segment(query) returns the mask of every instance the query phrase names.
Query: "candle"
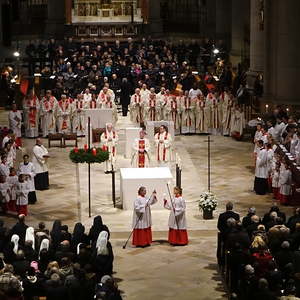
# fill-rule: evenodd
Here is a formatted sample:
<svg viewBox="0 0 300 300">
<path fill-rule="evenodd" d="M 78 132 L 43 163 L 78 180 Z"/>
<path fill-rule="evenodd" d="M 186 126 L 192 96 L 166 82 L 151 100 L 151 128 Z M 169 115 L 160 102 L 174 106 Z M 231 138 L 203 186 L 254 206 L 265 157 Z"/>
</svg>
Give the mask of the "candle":
<svg viewBox="0 0 300 300">
<path fill-rule="evenodd" d="M 266 112 L 268 112 L 268 109 L 269 105 L 267 103 L 265 106 Z"/>
<path fill-rule="evenodd" d="M 87 144 L 84 144 L 84 150 L 86 153 L 88 148 Z"/>
<path fill-rule="evenodd" d="M 78 148 L 76 146 L 74 149 L 74 153 L 78 153 Z"/>
<path fill-rule="evenodd" d="M 289 112 L 289 108 L 286 108 L 286 111 Z"/>
<path fill-rule="evenodd" d="M 97 151 L 95 147 L 94 146 L 92 149 L 92 153 L 95 157 L 97 153 Z"/>
</svg>

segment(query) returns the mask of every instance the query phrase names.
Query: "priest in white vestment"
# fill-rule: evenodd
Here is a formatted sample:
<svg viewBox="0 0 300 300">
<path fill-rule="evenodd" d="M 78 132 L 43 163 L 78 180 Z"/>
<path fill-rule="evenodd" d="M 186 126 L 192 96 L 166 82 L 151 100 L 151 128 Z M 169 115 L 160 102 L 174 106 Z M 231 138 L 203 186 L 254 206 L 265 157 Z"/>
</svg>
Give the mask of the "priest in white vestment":
<svg viewBox="0 0 300 300">
<path fill-rule="evenodd" d="M 195 133 L 195 117 L 194 113 L 195 107 L 195 101 L 194 101 L 188 96 L 188 92 L 186 90 L 184 97 L 181 98 L 181 110 L 182 114 L 181 121 L 181 133 L 184 134 L 191 133 Z"/>
<path fill-rule="evenodd" d="M 149 140 L 145 137 L 146 133 L 143 129 L 139 132 L 139 138 L 136 138 L 133 143 L 132 164 L 133 167 L 142 168 L 149 167 L 150 163 L 150 144 Z"/>
<path fill-rule="evenodd" d="M 61 99 L 62 100 L 58 101 L 57 112 L 57 123 L 58 133 L 69 134 L 71 131 L 71 113 L 72 105 L 69 100 L 64 93 L 61 95 Z"/>
<path fill-rule="evenodd" d="M 188 245 L 188 237 L 186 227 L 186 215 L 185 217 L 186 206 L 185 201 L 182 196 L 182 189 L 178 187 L 174 187 L 174 198 L 167 200 L 165 197 L 164 202 L 164 207 L 170 211 L 169 220 L 168 224 L 169 228 L 168 240 L 171 245 Z"/>
<path fill-rule="evenodd" d="M 264 146 L 263 140 L 259 140 L 257 143 L 259 150 L 257 154 L 256 161 L 255 176 L 254 187 L 254 191 L 259 195 L 264 195 L 267 193 L 268 189 L 268 184 L 267 180 L 268 176 L 268 162 L 267 151 Z"/>
<path fill-rule="evenodd" d="M 132 221 L 133 229 L 133 236 L 132 243 L 134 246 L 141 247 L 149 246 L 152 242 L 152 233 L 151 228 L 152 224 L 151 215 L 151 211 L 150 206 L 157 202 L 156 191 L 153 192 L 149 199 L 146 195 L 146 187 L 140 187 L 138 191 L 138 197 L 134 200 L 133 222 Z"/>
<path fill-rule="evenodd" d="M 135 124 L 139 124 L 143 123 L 144 109 L 144 102 L 140 92 L 140 89 L 136 88 L 138 89 L 135 89 L 135 95 L 134 93 L 131 97 L 130 104 L 130 116 L 131 122 L 133 122 Z"/>
<path fill-rule="evenodd" d="M 33 147 L 33 151 L 32 162 L 33 163 L 36 175 L 34 178 L 35 188 L 37 190 L 44 190 L 49 189 L 49 178 L 48 167 L 47 163 L 49 156 L 48 150 L 42 145 L 42 141 L 38 138 L 36 141 L 36 145 Z"/>
<path fill-rule="evenodd" d="M 158 133 L 156 133 L 154 138 L 155 140 L 155 146 L 156 144 L 155 153 L 156 159 L 159 165 L 162 165 L 171 161 L 171 151 L 172 139 L 171 135 L 168 131 L 168 129 L 165 125 L 161 125 Z"/>
<path fill-rule="evenodd" d="M 34 180 L 35 174 L 36 176 L 35 169 L 35 168 L 32 162 L 29 161 L 29 155 L 27 154 L 26 153 L 23 157 L 23 162 L 20 163 L 18 171 L 18 175 L 23 174 L 25 175 L 25 180 L 28 184 L 29 188 L 28 201 L 29 204 L 33 204 L 37 202 L 36 196 Z"/>
<path fill-rule="evenodd" d="M 35 95 L 33 90 L 31 90 L 31 91 L 25 98 L 23 104 L 24 118 L 25 132 L 25 136 L 30 138 L 34 138 L 38 137 L 39 133 L 39 120 L 40 106 L 40 102 L 37 96 Z"/>
<path fill-rule="evenodd" d="M 21 133 L 22 118 L 21 111 L 17 110 L 17 106 L 14 102 L 12 105 L 12 109 L 9 113 L 8 120 L 9 118 L 9 127 L 13 132 L 15 135 L 17 144 L 21 146 Z M 19 141 L 20 139 L 20 142 L 17 141 Z"/>
<path fill-rule="evenodd" d="M 56 132 L 56 124 L 57 104 L 57 100 L 52 94 L 50 90 L 46 91 L 46 96 L 42 99 L 41 104 L 41 108 L 40 112 L 41 116 L 41 125 L 43 137 L 47 137 L 50 132 L 52 134 Z"/>
<path fill-rule="evenodd" d="M 195 132 L 198 133 L 208 133 L 208 131 L 210 123 L 210 107 L 206 105 L 206 101 L 204 97 L 205 96 L 200 95 L 195 101 Z"/>
<path fill-rule="evenodd" d="M 72 104 L 72 132 L 77 134 L 77 136 L 81 136 L 85 135 L 85 111 L 84 113 L 85 103 L 82 94 L 78 94 L 77 97 L 77 98 Z"/>
<path fill-rule="evenodd" d="M 291 187 L 292 181 L 292 173 L 287 163 L 283 162 L 280 168 L 279 183 L 280 184 L 279 195 L 280 204 L 284 205 L 288 205 L 289 204 L 292 193 L 292 185 Z"/>
<path fill-rule="evenodd" d="M 148 121 L 159 121 L 160 119 L 161 110 L 160 109 L 160 103 L 154 91 L 151 89 L 152 90 L 150 94 L 149 95 L 148 99 L 146 99 L 145 104 L 144 112 L 145 116 L 144 119 Z"/>
<path fill-rule="evenodd" d="M 105 173 L 107 174 L 111 172 L 112 170 L 112 166 L 115 166 L 117 151 L 116 147 L 118 142 L 118 135 L 114 129 L 113 130 L 113 126 L 111 123 L 107 123 L 105 132 L 102 133 L 101 137 L 102 149 L 109 152 L 109 158 L 105 163 Z"/>
<path fill-rule="evenodd" d="M 173 121 L 175 134 L 179 134 L 180 132 L 181 121 L 180 114 L 180 99 L 174 95 L 173 94 L 170 98 L 169 104 L 168 107 L 169 112 L 168 113 L 168 121 Z"/>
<path fill-rule="evenodd" d="M 18 215 L 21 215 L 22 214 L 26 216 L 28 215 L 28 208 L 27 210 L 28 202 L 28 196 L 30 189 L 28 184 L 25 179 L 25 175 L 24 174 L 20 174 L 19 176 L 19 180 L 16 184 L 16 208 Z"/>
</svg>

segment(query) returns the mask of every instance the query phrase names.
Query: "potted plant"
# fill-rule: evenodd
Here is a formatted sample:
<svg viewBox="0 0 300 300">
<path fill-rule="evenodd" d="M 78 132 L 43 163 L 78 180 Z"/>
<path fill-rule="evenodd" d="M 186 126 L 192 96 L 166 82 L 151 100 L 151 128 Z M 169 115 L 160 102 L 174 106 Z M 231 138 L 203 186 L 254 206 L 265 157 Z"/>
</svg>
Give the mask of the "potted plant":
<svg viewBox="0 0 300 300">
<path fill-rule="evenodd" d="M 217 199 L 215 195 L 211 192 L 204 192 L 202 193 L 201 193 L 199 201 L 199 210 L 200 208 L 203 212 L 203 219 L 212 219 L 213 217 L 213 210 L 215 210 L 217 206 Z"/>
</svg>

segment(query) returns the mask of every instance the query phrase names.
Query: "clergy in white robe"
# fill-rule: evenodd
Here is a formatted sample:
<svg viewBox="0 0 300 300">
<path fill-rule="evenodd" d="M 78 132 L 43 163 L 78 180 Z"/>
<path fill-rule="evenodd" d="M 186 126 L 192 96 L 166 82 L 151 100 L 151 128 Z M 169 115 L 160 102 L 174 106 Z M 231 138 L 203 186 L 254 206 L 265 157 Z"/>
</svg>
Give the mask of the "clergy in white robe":
<svg viewBox="0 0 300 300">
<path fill-rule="evenodd" d="M 210 107 L 206 105 L 206 101 L 204 97 L 203 96 L 199 96 L 195 101 L 195 129 L 196 133 L 208 133 L 208 131 L 210 123 Z"/>
<path fill-rule="evenodd" d="M 33 151 L 32 162 L 34 166 L 34 169 L 36 174 L 34 178 L 35 189 L 38 190 L 45 190 L 49 188 L 49 178 L 48 167 L 47 163 L 49 156 L 48 150 L 42 145 L 42 141 L 38 138 L 36 141 L 36 145 L 33 147 Z"/>
<path fill-rule="evenodd" d="M 16 212 L 16 185 L 18 181 L 18 177 L 15 168 L 10 168 L 10 173 L 8 177 L 6 178 L 6 182 L 8 183 L 10 190 L 10 200 L 8 204 L 8 210 L 12 212 Z"/>
<path fill-rule="evenodd" d="M 149 140 L 145 137 L 146 134 L 144 130 L 139 131 L 139 138 L 136 138 L 133 143 L 132 150 L 133 150 L 132 157 L 132 165 L 133 167 L 142 168 L 149 167 L 150 163 L 150 154 L 149 156 L 150 150 L 150 144 Z"/>
<path fill-rule="evenodd" d="M 3 176 L 8 177 L 10 172 L 9 165 L 7 163 L 7 156 L 8 155 L 4 154 L 1 156 L 0 171 L 0 175 Z"/>
<path fill-rule="evenodd" d="M 41 103 L 41 108 L 40 112 L 41 116 L 41 125 L 43 137 L 47 137 L 50 132 L 52 134 L 56 132 L 56 122 L 57 106 L 57 102 L 56 97 L 52 96 L 51 91 L 47 90 L 46 95 L 42 100 Z"/>
<path fill-rule="evenodd" d="M 169 111 L 168 116 L 168 121 L 173 121 L 175 134 L 180 134 L 181 121 L 180 114 L 180 99 L 174 95 L 172 96 L 171 96 L 168 107 Z"/>
<path fill-rule="evenodd" d="M 210 125 L 209 132 L 213 134 L 215 134 L 219 133 L 219 132 L 221 125 L 220 113 L 219 108 L 220 110 L 219 101 L 217 96 L 213 91 L 209 93 L 208 94 L 206 98 L 206 103 L 210 108 Z"/>
<path fill-rule="evenodd" d="M 234 109 L 231 125 L 231 136 L 237 140 L 241 140 L 243 135 L 243 131 L 246 125 L 245 117 L 241 107 L 237 105 L 236 104 L 235 111 Z"/>
<path fill-rule="evenodd" d="M 87 88 L 83 94 L 83 100 L 86 106 L 88 107 L 90 102 L 92 99 L 92 94 L 91 94 L 89 89 Z"/>
<path fill-rule="evenodd" d="M 272 179 L 272 186 L 273 198 L 277 200 L 280 200 L 280 193 L 279 195 L 280 188 L 280 184 L 279 180 L 280 174 L 280 164 L 276 164 L 275 168 L 272 171 L 272 175 L 271 173 Z"/>
<path fill-rule="evenodd" d="M 268 175 L 267 151 L 264 147 L 264 144 L 262 140 L 259 140 L 257 143 L 260 150 L 259 151 L 256 158 L 255 178 L 254 185 L 254 191 L 259 195 L 263 195 L 267 193 L 268 189 L 268 185 L 267 181 Z"/>
<path fill-rule="evenodd" d="M 3 214 L 4 212 L 5 214 L 8 210 L 8 206 L 10 199 L 10 187 L 8 183 L 6 181 L 6 176 L 2 175 L 0 175 L 0 202 Z"/>
<path fill-rule="evenodd" d="M 18 109 L 17 111 L 17 107 L 15 103 L 12 104 L 12 109 L 9 113 L 8 120 L 9 118 L 9 127 L 13 132 L 14 133 L 16 138 L 19 139 L 21 138 L 21 133 L 22 117 L 21 113 Z"/>
<path fill-rule="evenodd" d="M 170 95 L 169 90 L 167 90 L 163 87 L 162 86 L 160 93 L 157 94 L 157 99 L 159 100 L 160 112 L 160 120 L 166 120 L 164 121 L 170 120 Z"/>
<path fill-rule="evenodd" d="M 182 114 L 181 121 L 181 133 L 185 134 L 188 133 L 194 133 L 195 131 L 195 112 L 194 114 L 195 107 L 195 103 L 192 99 L 188 97 L 188 92 L 186 91 L 185 95 L 181 99 L 181 110 Z"/>
<path fill-rule="evenodd" d="M 190 89 L 188 94 L 189 98 L 193 99 L 192 100 L 197 98 L 203 95 L 201 91 L 197 86 L 197 84 L 194 84 L 192 89 Z"/>
<path fill-rule="evenodd" d="M 72 105 L 68 99 L 67 98 L 65 94 L 63 94 L 61 95 L 61 99 L 62 100 L 58 101 L 57 112 L 57 125 L 58 131 L 59 133 L 68 134 L 71 132 L 71 111 Z"/>
<path fill-rule="evenodd" d="M 114 129 L 113 130 L 113 126 L 111 123 L 107 123 L 105 132 L 102 133 L 101 137 L 102 149 L 109 152 L 109 158 L 105 163 L 105 172 L 106 174 L 112 171 L 112 166 L 115 166 L 117 151 L 116 147 L 118 142 L 118 135 Z"/>
<path fill-rule="evenodd" d="M 23 157 L 23 162 L 20 163 L 18 171 L 18 174 L 24 174 L 25 176 L 25 180 L 28 184 L 30 191 L 29 189 L 28 200 L 29 204 L 33 204 L 37 202 L 36 196 L 34 180 L 35 174 L 36 176 L 35 169 L 35 168 L 32 162 L 29 161 L 29 155 L 27 154 L 26 153 Z"/>
<path fill-rule="evenodd" d="M 222 109 L 223 113 L 222 118 L 222 127 L 223 135 L 230 135 L 230 127 L 233 111 L 233 98 L 232 94 L 228 92 L 224 92 L 224 99 L 222 105 Z"/>
<path fill-rule="evenodd" d="M 161 125 L 159 129 L 159 132 L 155 134 L 155 146 L 156 144 L 155 153 L 156 159 L 159 165 L 164 164 L 170 161 L 171 161 L 171 151 L 172 139 L 171 135 L 168 131 L 168 129 L 165 125 Z"/>
<path fill-rule="evenodd" d="M 186 227 L 186 215 L 185 217 L 186 206 L 185 201 L 182 196 L 182 189 L 178 187 L 174 187 L 174 198 L 167 200 L 165 197 L 164 202 L 164 207 L 170 211 L 169 220 L 168 222 L 169 228 L 168 240 L 171 245 L 188 245 L 188 237 Z"/>
<path fill-rule="evenodd" d="M 292 173 L 287 163 L 283 162 L 280 169 L 279 181 L 280 185 L 279 195 L 279 199 L 281 204 L 285 205 L 289 204 L 292 193 L 292 186 L 291 188 L 292 180 Z"/>
<path fill-rule="evenodd" d="M 152 92 L 149 95 L 148 99 L 146 99 L 145 103 L 145 107 L 144 111 L 145 115 L 144 119 L 150 121 L 159 121 L 161 116 L 161 112 L 159 99 L 157 99 L 157 97 L 154 91 L 150 91 Z"/>
<path fill-rule="evenodd" d="M 77 136 L 81 136 L 85 135 L 85 113 L 83 109 L 85 108 L 85 103 L 82 94 L 78 94 L 77 97 L 77 98 L 72 104 L 72 132 L 77 134 Z"/>
<path fill-rule="evenodd" d="M 156 195 L 156 191 L 153 192 L 150 198 L 146 196 L 146 187 L 140 187 L 138 191 L 138 196 L 135 200 L 134 203 L 133 220 L 132 224 L 133 228 L 133 234 L 132 245 L 142 247 L 149 246 L 152 242 L 152 233 L 151 228 L 152 224 L 151 215 L 151 211 L 150 206 L 156 203 L 157 201 Z"/>
<path fill-rule="evenodd" d="M 103 95 L 103 99 L 101 98 L 102 96 L 100 96 L 101 100 L 102 101 L 97 100 L 98 104 L 101 103 L 101 107 L 102 109 L 105 108 L 112 109 L 113 119 L 113 121 L 114 125 L 117 121 L 118 120 L 117 107 L 110 93 L 107 90 L 107 92 L 102 94 Z M 103 90 L 108 89 L 104 87 Z M 100 93 L 99 95 L 101 95 L 101 92 Z"/>
<path fill-rule="evenodd" d="M 134 93 L 131 97 L 130 104 L 130 116 L 131 122 L 133 122 L 135 124 L 140 124 L 144 122 L 143 118 L 144 114 L 144 102 L 140 92 L 140 89 L 136 88 L 138 89 L 135 89 L 135 95 Z"/>
<path fill-rule="evenodd" d="M 28 184 L 25 180 L 25 176 L 24 174 L 20 174 L 19 176 L 19 180 L 16 185 L 16 198 L 17 196 L 16 203 L 16 207 L 18 215 L 22 214 L 26 216 L 27 216 L 28 212 L 27 205 L 28 207 L 28 197 L 29 191 L 30 189 Z"/>
<path fill-rule="evenodd" d="M 147 85 L 145 84 L 143 84 L 140 92 L 143 100 L 144 101 L 149 98 L 150 93 L 151 93 L 149 89 L 147 89 Z"/>
<path fill-rule="evenodd" d="M 33 90 L 31 90 L 31 92 L 25 98 L 23 104 L 24 118 L 25 132 L 25 136 L 30 138 L 34 138 L 38 137 L 39 133 L 39 126 L 40 102 L 37 96 L 35 95 Z"/>
</svg>

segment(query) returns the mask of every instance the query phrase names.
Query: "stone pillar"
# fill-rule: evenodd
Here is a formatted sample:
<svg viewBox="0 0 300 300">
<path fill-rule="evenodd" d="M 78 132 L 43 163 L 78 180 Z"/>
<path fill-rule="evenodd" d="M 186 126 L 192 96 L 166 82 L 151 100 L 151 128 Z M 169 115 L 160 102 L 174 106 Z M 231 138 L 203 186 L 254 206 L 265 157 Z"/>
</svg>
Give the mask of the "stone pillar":
<svg viewBox="0 0 300 300">
<path fill-rule="evenodd" d="M 247 28 L 249 28 L 250 18 L 250 5 L 249 0 L 232 0 L 231 23 L 231 51 L 230 55 L 231 61 L 234 66 L 241 62 L 243 57 L 247 56 L 246 41 L 250 39 L 247 35 Z"/>
<path fill-rule="evenodd" d="M 149 35 L 154 36 L 159 36 L 163 34 L 163 29 L 161 16 L 160 7 L 160 1 L 156 0 L 148 0 L 149 4 L 148 6 L 149 10 L 149 15 L 147 29 Z"/>
<path fill-rule="evenodd" d="M 223 40 L 225 43 L 228 50 L 230 45 L 231 29 L 231 21 L 230 23 L 231 17 L 231 0 L 216 0 L 216 39 L 219 40 Z"/>
<path fill-rule="evenodd" d="M 258 74 L 263 73 L 264 69 L 264 61 L 265 47 L 264 43 L 265 37 L 265 31 L 264 24 L 265 18 L 264 13 L 265 7 L 264 0 L 250 0 L 250 68 L 247 74 L 247 82 L 248 88 L 253 89 L 255 80 Z"/>
<path fill-rule="evenodd" d="M 53 36 L 57 38 L 63 38 L 65 35 L 65 25 L 66 21 L 65 12 L 65 0 L 50 0 L 52 1 L 48 1 L 48 18 L 46 24 L 46 35 Z"/>
<path fill-rule="evenodd" d="M 278 0 L 266 0 L 267 4 L 266 9 L 266 28 L 267 30 L 265 39 L 266 47 L 265 59 L 266 61 L 264 75 L 265 73 L 265 87 L 266 97 L 273 102 L 283 104 L 299 104 L 300 84 L 299 86 L 300 70 L 300 61 L 299 57 L 300 41 L 299 36 L 300 20 L 299 16 L 300 12 L 300 1 L 296 0 L 288 0 L 284 1 Z"/>
</svg>

